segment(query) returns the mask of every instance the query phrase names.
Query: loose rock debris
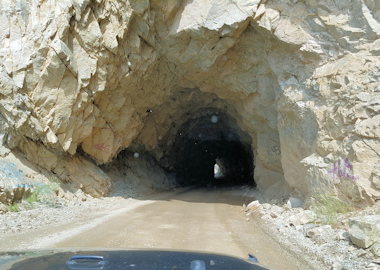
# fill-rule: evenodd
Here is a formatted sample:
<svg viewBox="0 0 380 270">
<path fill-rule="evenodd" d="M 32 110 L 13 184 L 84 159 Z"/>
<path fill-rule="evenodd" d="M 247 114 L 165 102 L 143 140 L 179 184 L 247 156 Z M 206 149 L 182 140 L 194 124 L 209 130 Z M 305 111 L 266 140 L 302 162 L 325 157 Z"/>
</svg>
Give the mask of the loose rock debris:
<svg viewBox="0 0 380 270">
<path fill-rule="evenodd" d="M 370 209 L 355 213 L 356 217 L 352 217 L 347 220 L 343 220 L 342 225 L 337 228 L 333 228 L 332 226 L 318 223 L 317 215 L 312 211 L 301 208 L 300 202 L 293 200 L 289 200 L 283 205 L 273 205 L 266 203 L 261 204 L 256 200 L 243 207 L 244 210 L 249 217 L 255 216 L 261 222 L 263 229 L 281 245 L 301 260 L 305 260 L 316 269 L 346 270 L 373 269 L 380 269 L 380 250 L 379 233 L 380 223 L 378 222 L 380 215 L 370 214 L 377 211 Z M 349 226 L 343 226 L 349 222 Z"/>
</svg>

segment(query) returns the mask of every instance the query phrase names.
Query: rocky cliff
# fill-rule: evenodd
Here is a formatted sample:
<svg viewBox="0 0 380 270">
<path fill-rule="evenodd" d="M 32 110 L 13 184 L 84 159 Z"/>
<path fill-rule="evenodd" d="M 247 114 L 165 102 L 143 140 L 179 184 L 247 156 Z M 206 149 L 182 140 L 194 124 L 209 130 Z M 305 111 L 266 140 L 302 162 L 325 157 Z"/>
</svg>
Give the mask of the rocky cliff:
<svg viewBox="0 0 380 270">
<path fill-rule="evenodd" d="M 173 155 L 178 149 L 175 142 L 178 136 L 191 137 L 191 128 L 182 129 L 187 123 L 215 115 L 227 119 L 222 123 L 253 150 L 254 178 L 258 188 L 270 194 L 292 192 L 306 198 L 322 188 L 339 188 L 348 181 L 353 186 L 352 199 L 371 203 L 380 197 L 380 7 L 378 1 L 296 0 L 273 1 L 269 0 L 164 0 L 32 0 L 3 0 L 0 4 L 0 152 L 4 163 L 25 158 L 38 170 L 53 173 L 64 182 L 69 182 L 93 196 L 102 196 L 108 193 L 111 184 L 109 178 L 97 165 L 110 163 L 122 151 L 147 151 L 155 163 L 170 171 L 174 165 Z M 4 171 L 0 181 L 0 194 L 4 194 L 7 175 Z M 4 202 L 13 198 L 12 191 L 1 197 Z"/>
</svg>

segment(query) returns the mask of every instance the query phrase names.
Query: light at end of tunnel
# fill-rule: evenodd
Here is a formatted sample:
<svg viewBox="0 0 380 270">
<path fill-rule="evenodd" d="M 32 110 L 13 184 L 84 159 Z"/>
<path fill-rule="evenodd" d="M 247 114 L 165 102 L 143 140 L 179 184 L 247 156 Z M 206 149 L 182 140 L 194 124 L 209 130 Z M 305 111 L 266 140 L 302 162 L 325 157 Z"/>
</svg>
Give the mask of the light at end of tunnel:
<svg viewBox="0 0 380 270">
<path fill-rule="evenodd" d="M 217 123 L 218 121 L 218 117 L 215 115 L 214 114 L 211 118 L 211 122 L 213 123 Z"/>
<path fill-rule="evenodd" d="M 136 158 L 140 157 L 139 156 L 139 153 L 137 152 L 136 152 L 132 155 Z"/>
</svg>

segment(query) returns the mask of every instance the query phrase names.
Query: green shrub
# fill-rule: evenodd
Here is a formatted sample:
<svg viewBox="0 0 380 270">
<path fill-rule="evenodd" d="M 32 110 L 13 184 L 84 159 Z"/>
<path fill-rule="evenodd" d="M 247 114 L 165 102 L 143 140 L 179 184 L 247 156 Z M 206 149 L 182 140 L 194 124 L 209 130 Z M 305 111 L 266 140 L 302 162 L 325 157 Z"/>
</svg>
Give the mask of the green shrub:
<svg viewBox="0 0 380 270">
<path fill-rule="evenodd" d="M 357 191 L 355 183 L 349 179 L 342 179 L 340 182 L 334 185 L 333 184 L 327 185 L 318 191 L 314 192 L 313 197 L 314 199 L 310 206 L 311 209 L 317 214 L 319 222 L 330 225 L 334 227 L 338 227 L 340 219 L 348 217 L 350 212 L 355 211 L 355 206 L 354 201 L 357 196 Z"/>
<path fill-rule="evenodd" d="M 319 195 L 314 197 L 316 201 L 313 202 L 311 207 L 316 213 L 320 222 L 334 226 L 338 226 L 338 222 L 340 217 L 342 216 L 346 217 L 349 213 L 355 210 L 352 203 L 348 203 L 339 199 L 336 195 L 332 194 L 325 194 L 323 195 Z"/>
<path fill-rule="evenodd" d="M 30 203 L 28 204 L 33 205 L 33 203 L 39 202 L 38 201 L 38 193 L 34 191 L 33 191 L 30 196 L 25 199 L 27 203 Z"/>
<path fill-rule="evenodd" d="M 19 210 L 18 205 L 16 203 L 12 203 L 14 204 L 9 205 L 9 208 L 10 212 L 18 212 Z"/>
<path fill-rule="evenodd" d="M 30 196 L 29 196 L 25 199 L 28 204 L 33 205 L 34 203 L 41 202 L 41 200 L 45 200 L 56 196 L 56 194 L 59 189 L 59 184 L 55 182 L 53 182 L 49 183 L 49 184 L 36 187 L 32 192 Z"/>
</svg>

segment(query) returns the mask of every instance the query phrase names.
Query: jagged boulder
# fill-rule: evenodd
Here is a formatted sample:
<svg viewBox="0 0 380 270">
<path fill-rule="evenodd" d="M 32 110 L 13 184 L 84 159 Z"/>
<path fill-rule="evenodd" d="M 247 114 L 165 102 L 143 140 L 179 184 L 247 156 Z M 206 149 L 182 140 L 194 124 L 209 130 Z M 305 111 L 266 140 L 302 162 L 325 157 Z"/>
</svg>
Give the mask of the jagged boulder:
<svg viewBox="0 0 380 270">
<path fill-rule="evenodd" d="M 368 215 L 366 216 L 351 218 L 349 222 L 350 229 L 349 230 L 349 235 L 352 243 L 360 247 L 365 248 L 369 247 L 380 239 L 380 215 Z"/>
</svg>

